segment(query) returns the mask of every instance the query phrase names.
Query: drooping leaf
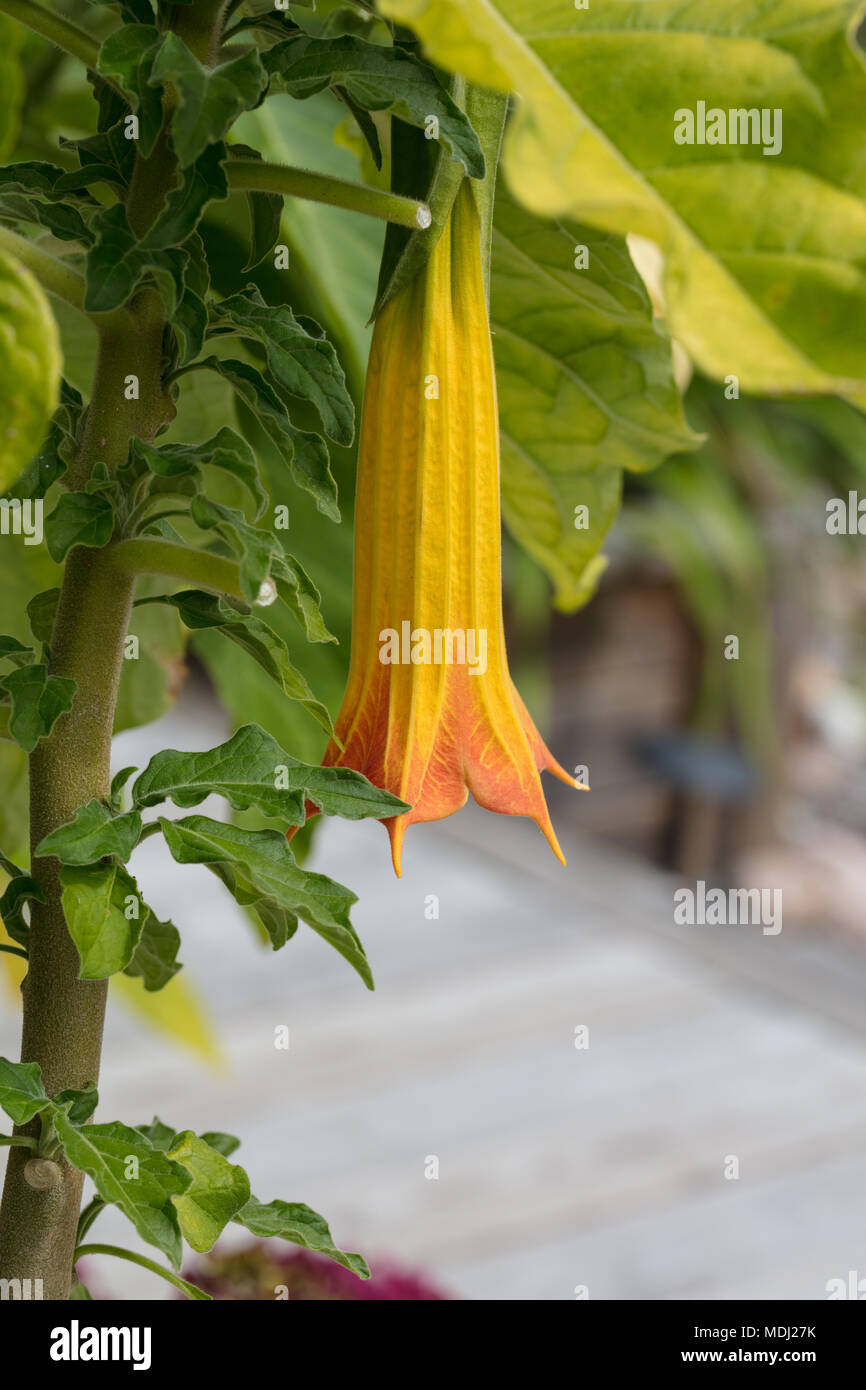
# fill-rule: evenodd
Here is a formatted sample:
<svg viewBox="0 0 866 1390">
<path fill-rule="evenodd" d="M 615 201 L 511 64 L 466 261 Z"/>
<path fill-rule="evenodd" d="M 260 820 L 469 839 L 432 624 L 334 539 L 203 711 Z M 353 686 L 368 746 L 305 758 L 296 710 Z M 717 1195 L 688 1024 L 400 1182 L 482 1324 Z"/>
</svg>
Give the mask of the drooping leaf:
<svg viewBox="0 0 866 1390">
<path fill-rule="evenodd" d="M 111 865 L 65 866 L 61 869 L 62 906 L 67 925 L 81 960 L 80 979 L 105 979 L 130 965 L 150 909 L 143 903 L 136 881 L 120 865 Z"/>
<path fill-rule="evenodd" d="M 279 241 L 284 201 L 282 194 L 252 191 L 246 194 L 250 216 L 250 253 L 247 261 L 240 273 L 246 274 L 260 264 Z M 262 160 L 261 154 L 250 146 L 240 143 L 231 143 L 230 152 L 232 158 Z"/>
<path fill-rule="evenodd" d="M 278 543 L 273 532 L 265 531 L 250 524 L 240 511 L 223 505 L 198 494 L 193 498 L 190 513 L 195 524 L 206 530 L 216 528 L 240 555 L 241 587 L 248 601 L 252 603 L 258 598 L 263 584 L 270 576 Z"/>
<path fill-rule="evenodd" d="M 326 434 L 340 444 L 347 446 L 352 442 L 354 431 L 354 408 L 346 387 L 345 377 L 333 347 L 324 337 L 313 336 L 295 317 L 287 305 L 267 305 L 256 286 L 250 285 L 243 291 L 225 298 L 214 305 L 212 311 L 215 323 L 232 325 L 240 334 L 258 340 L 264 348 L 270 373 L 279 387 L 292 395 L 308 401 L 316 408 Z"/>
<path fill-rule="evenodd" d="M 164 206 L 141 242 L 152 251 L 166 250 L 183 244 L 194 233 L 209 202 L 223 200 L 228 196 L 228 184 L 222 164 L 226 154 L 225 148 L 221 143 L 207 148 L 197 160 L 182 172 L 180 185 L 169 192 Z"/>
<path fill-rule="evenodd" d="M 315 497 L 317 509 L 337 523 L 340 519 L 336 484 L 331 471 L 327 446 L 319 435 L 298 429 L 293 425 L 279 396 L 264 374 L 256 368 L 239 360 L 212 357 L 205 360 L 204 365 L 217 372 L 230 383 L 237 394 L 251 409 L 280 452 L 289 469 L 294 482 Z"/>
<path fill-rule="evenodd" d="M 30 664 L 34 658 L 33 649 L 18 641 L 18 639 L 8 635 L 0 635 L 0 660 L 9 659 L 14 666 L 18 667 Z"/>
<path fill-rule="evenodd" d="M 140 1132 L 119 1122 L 81 1126 L 73 1125 L 63 1113 L 55 1114 L 55 1126 L 69 1162 L 92 1179 L 102 1200 L 117 1206 L 132 1222 L 142 1239 L 163 1251 L 178 1269 L 181 1257 L 181 1237 L 178 1216 L 172 1199 L 184 1193 L 193 1181 L 186 1169 L 152 1145 Z"/>
<path fill-rule="evenodd" d="M 173 1199 L 179 1218 L 182 1235 L 194 1251 L 201 1253 L 210 1250 L 228 1223 L 250 1199 L 250 1186 L 248 1176 L 242 1167 L 229 1163 L 221 1153 L 188 1129 L 179 1135 L 169 1151 L 169 1157 L 186 1169 L 192 1179 L 189 1188 Z"/>
<path fill-rule="evenodd" d="M 226 798 L 233 809 L 244 810 L 254 806 L 265 814 L 296 826 L 304 823 L 304 799 L 308 797 L 326 813 L 354 820 L 367 817 L 386 818 L 408 809 L 401 800 L 374 787 L 363 775 L 347 768 L 312 767 L 291 757 L 268 733 L 253 723 L 239 728 L 228 741 L 209 751 L 186 753 L 168 749 L 156 754 L 131 789 L 135 806 L 143 808 L 169 799 L 182 808 L 194 807 L 214 792 Z"/>
<path fill-rule="evenodd" d="M 327 709 L 315 696 L 304 676 L 292 663 L 286 644 L 274 629 L 254 615 L 241 612 L 217 595 L 197 590 L 189 590 L 165 597 L 164 601 L 177 609 L 185 625 L 193 630 L 214 629 L 253 658 L 288 697 L 302 704 L 330 736 L 333 726 Z"/>
<path fill-rule="evenodd" d="M 20 873 L 10 879 L 0 899 L 0 917 L 9 936 L 22 947 L 29 949 L 29 925 L 25 920 L 23 913 L 25 903 L 31 901 L 45 902 L 44 892 L 29 874 Z"/>
<path fill-rule="evenodd" d="M 369 1268 L 361 1255 L 344 1252 L 335 1245 L 328 1226 L 324 1218 L 304 1204 L 286 1202 L 278 1199 L 268 1203 L 263 1203 L 252 1197 L 234 1219 L 259 1238 L 280 1238 L 328 1257 L 363 1279 L 369 1278 Z"/>
<path fill-rule="evenodd" d="M 46 518 L 44 526 L 46 546 L 54 562 L 61 562 L 71 548 L 78 545 L 100 547 L 106 545 L 111 538 L 114 527 L 114 512 L 111 502 L 106 496 L 87 492 L 63 492 L 52 511 Z"/>
<path fill-rule="evenodd" d="M 467 118 L 431 69 L 403 48 L 368 43 L 350 36 L 327 39 L 297 36 L 274 45 L 262 57 L 269 74 L 279 79 L 279 86 L 295 98 L 311 96 L 331 85 L 344 89 L 353 103 L 368 111 L 387 111 L 408 124 L 426 129 L 474 179 L 484 177 L 485 163 L 479 142 Z"/>
<path fill-rule="evenodd" d="M 36 594 L 29 601 L 26 606 L 27 617 L 34 637 L 38 642 L 49 643 L 51 639 L 61 589 L 55 587 L 50 589 L 43 590 Z"/>
<path fill-rule="evenodd" d="M 40 739 L 48 735 L 58 717 L 71 708 L 76 686 L 73 680 L 48 674 L 47 667 L 40 663 L 17 669 L 0 680 L 0 689 L 8 692 L 12 701 L 12 714 L 9 721 L 9 733 L 26 752 L 31 752 Z"/>
<path fill-rule="evenodd" d="M 175 821 L 159 820 L 172 856 L 180 863 L 213 863 L 230 865 L 239 886 L 247 892 L 247 903 L 258 897 L 268 897 L 304 920 L 352 964 L 369 988 L 373 987 L 369 964 L 360 942 L 349 920 L 349 910 L 356 897 L 350 891 L 324 875 L 311 873 L 298 867 L 283 834 L 270 830 L 252 830 L 215 821 L 203 816 L 194 816 Z"/>
<path fill-rule="evenodd" d="M 145 991 L 154 992 L 163 989 L 177 974 L 182 967 L 176 959 L 181 943 L 180 933 L 172 922 L 159 920 L 151 910 L 146 919 L 141 935 L 130 962 L 125 968 L 126 976 L 142 978 Z"/>
<path fill-rule="evenodd" d="M 36 854 L 43 857 L 54 856 L 66 865 L 85 865 L 92 864 L 109 855 L 115 855 L 125 862 L 130 856 L 141 833 L 141 818 L 137 811 L 130 811 L 116 816 L 100 801 L 93 799 L 77 810 L 72 821 L 50 833 L 36 848 Z"/>
<path fill-rule="evenodd" d="M 226 425 L 212 438 L 199 444 L 183 444 L 175 443 L 153 446 L 137 438 L 132 443 L 133 456 L 142 462 L 158 476 L 172 478 L 196 475 L 197 468 L 205 465 L 223 469 L 239 479 L 243 483 L 256 505 L 256 518 L 260 517 L 267 505 L 268 497 L 260 482 L 258 465 L 254 452 L 246 441 Z"/>
<path fill-rule="evenodd" d="M 170 82 L 177 92 L 177 105 L 172 118 L 171 139 L 181 167 L 185 168 L 196 160 L 208 146 L 220 142 L 239 113 L 257 105 L 266 87 L 267 77 L 257 52 L 253 50 L 214 68 L 205 68 L 190 51 L 179 36 L 171 32 L 165 38 L 154 63 L 150 80 L 154 83 Z"/>
</svg>

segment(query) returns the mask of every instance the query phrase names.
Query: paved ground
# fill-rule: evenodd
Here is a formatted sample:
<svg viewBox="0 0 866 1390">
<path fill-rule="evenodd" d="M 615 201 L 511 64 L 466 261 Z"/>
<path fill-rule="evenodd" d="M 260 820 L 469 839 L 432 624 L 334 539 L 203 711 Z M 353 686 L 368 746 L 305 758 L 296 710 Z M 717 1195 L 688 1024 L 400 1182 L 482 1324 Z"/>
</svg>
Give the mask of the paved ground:
<svg viewBox="0 0 866 1390">
<path fill-rule="evenodd" d="M 157 1111 L 177 1126 L 230 1129 L 244 1137 L 243 1157 L 258 1195 L 306 1201 L 328 1216 L 336 1238 L 349 1248 L 388 1252 L 425 1268 L 459 1296 L 474 1299 L 572 1299 L 580 1285 L 595 1299 L 823 1298 L 828 1279 L 866 1270 L 866 1022 L 862 1005 L 866 964 L 845 942 L 788 934 L 763 937 L 759 928 L 675 927 L 670 880 L 596 843 L 565 843 L 569 868 L 559 869 L 534 826 L 468 809 L 440 826 L 416 827 L 407 835 L 403 881 L 394 880 L 381 826 L 328 823 L 314 859 L 360 894 L 354 917 L 377 976 L 377 993 L 369 995 L 346 964 L 304 927 L 280 955 L 258 948 L 244 919 L 205 869 L 177 867 L 155 839 L 142 846 L 134 866 L 149 899 L 182 927 L 185 964 L 211 1003 L 231 1069 L 217 1075 L 146 1034 L 114 1005 L 102 1084 L 103 1114 L 137 1123 Z M 143 761 L 157 746 L 207 747 L 221 736 L 220 715 L 186 699 L 166 724 L 119 738 L 116 765 Z M 104 1260 L 98 1277 L 124 1297 L 161 1297 L 163 1289 L 140 1270 Z M 98 1226 L 99 1239 L 136 1243 L 123 1217 L 108 1216 Z M 15 1055 L 17 1029 L 8 1014 L 0 1022 L 0 1048 Z M 290 1027 L 290 1051 L 274 1049 L 274 1028 Z M 424 917 L 429 894 L 439 897 L 439 920 Z M 586 1027 L 589 1047 L 575 1048 L 575 1030 Z M 424 1176 L 435 1155 L 439 1179 Z"/>
</svg>

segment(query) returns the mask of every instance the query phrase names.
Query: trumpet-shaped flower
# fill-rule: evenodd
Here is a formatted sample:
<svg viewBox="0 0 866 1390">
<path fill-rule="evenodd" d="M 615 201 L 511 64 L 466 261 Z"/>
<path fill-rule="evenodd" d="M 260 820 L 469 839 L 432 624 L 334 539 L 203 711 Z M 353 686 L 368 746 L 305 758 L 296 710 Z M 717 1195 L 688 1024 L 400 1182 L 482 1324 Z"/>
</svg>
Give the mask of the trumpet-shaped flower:
<svg viewBox="0 0 866 1390">
<path fill-rule="evenodd" d="M 462 186 L 449 221 L 423 271 L 389 300 L 376 321 L 366 382 L 357 477 L 351 665 L 344 698 L 324 764 L 351 767 L 410 804 L 411 810 L 387 820 L 395 872 L 400 875 L 403 836 L 408 825 L 447 817 L 466 803 L 468 792 L 487 810 L 533 818 L 564 864 L 546 805 L 538 770 L 549 770 L 569 785 L 577 785 L 548 752 L 509 676 L 502 619 L 498 417 L 490 332 L 482 274 L 479 218 L 468 180 Z"/>
</svg>

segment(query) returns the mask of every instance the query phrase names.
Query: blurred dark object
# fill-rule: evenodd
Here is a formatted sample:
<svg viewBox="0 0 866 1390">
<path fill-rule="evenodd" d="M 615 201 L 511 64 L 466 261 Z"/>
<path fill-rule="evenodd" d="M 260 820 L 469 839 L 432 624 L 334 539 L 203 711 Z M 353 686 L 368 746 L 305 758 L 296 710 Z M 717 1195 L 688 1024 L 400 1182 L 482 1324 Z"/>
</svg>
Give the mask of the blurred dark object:
<svg viewBox="0 0 866 1390">
<path fill-rule="evenodd" d="M 662 781 L 673 788 L 676 796 L 676 840 L 668 857 L 673 866 L 688 879 L 697 878 L 711 871 L 716 861 L 719 845 L 724 843 L 724 824 L 731 807 L 747 805 L 759 791 L 760 779 L 736 745 L 712 740 L 686 732 L 667 732 L 659 734 L 638 736 L 634 744 L 636 758 Z"/>
<path fill-rule="evenodd" d="M 203 1289 L 218 1301 L 271 1301 L 287 1295 L 291 1301 L 447 1301 L 452 1297 L 433 1285 L 427 1277 L 388 1259 L 381 1259 L 371 1263 L 371 1279 L 364 1281 L 327 1258 L 303 1250 L 285 1251 L 263 1240 L 235 1249 L 215 1250 L 184 1270 L 184 1278 Z"/>
</svg>

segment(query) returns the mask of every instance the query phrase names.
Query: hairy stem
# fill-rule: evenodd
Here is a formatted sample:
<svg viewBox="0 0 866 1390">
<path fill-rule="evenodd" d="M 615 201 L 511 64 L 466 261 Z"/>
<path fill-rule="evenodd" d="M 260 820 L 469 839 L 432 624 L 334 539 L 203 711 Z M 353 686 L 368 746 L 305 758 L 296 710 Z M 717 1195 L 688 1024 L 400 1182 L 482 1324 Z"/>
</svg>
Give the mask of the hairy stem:
<svg viewBox="0 0 866 1390">
<path fill-rule="evenodd" d="M 279 193 L 327 204 L 395 223 L 417 231 L 430 227 L 431 212 L 425 203 L 372 187 L 294 167 L 254 160 L 228 160 L 224 164 L 230 190 Z"/>
<path fill-rule="evenodd" d="M 112 550 L 77 547 L 67 557 L 51 646 L 51 672 L 76 681 L 74 704 L 30 755 L 30 830 L 32 846 L 65 822 L 88 800 L 108 795 L 110 752 L 118 683 L 137 573 L 114 562 Z M 49 1094 L 98 1080 L 107 982 L 79 980 L 79 958 L 63 917 L 57 860 L 35 856 L 31 870 L 46 900 L 32 903 L 28 972 L 23 985 L 22 1061 L 38 1062 Z M 153 290 L 145 290 L 134 300 L 135 330 L 113 317 L 103 319 L 91 395 L 78 453 L 70 472 L 70 486 L 82 488 L 97 461 L 115 470 L 125 462 L 133 434 L 151 442 L 174 411 L 162 381 L 165 322 L 161 302 Z M 0 1279 L 42 1279 L 44 1298 L 67 1300 L 72 1279 L 83 1175 L 60 1157 L 61 1180 L 48 1190 L 34 1190 L 23 1177 L 28 1147 L 14 1146 L 10 1151 L 0 1216 Z M 140 236 L 153 222 L 174 179 L 173 156 L 162 142 L 148 161 L 138 161 L 126 205 L 131 225 Z M 93 65 L 96 46 L 76 27 L 26 0 L 0 0 L 0 7 Z M 210 31 L 212 49 L 222 22 L 223 5 L 215 0 L 198 0 L 175 9 L 201 46 L 202 35 Z M 130 401 L 124 388 L 128 376 L 138 377 L 139 391 Z M 38 1118 L 15 1132 L 35 1137 Z"/>
<path fill-rule="evenodd" d="M 72 21 L 32 0 L 0 0 L 0 11 L 19 21 L 42 37 L 47 39 L 69 55 L 78 59 L 90 69 L 95 69 L 100 45 L 97 41 Z"/>
<path fill-rule="evenodd" d="M 240 582 L 240 571 L 238 563 L 228 558 L 173 542 L 144 537 L 123 541 L 112 547 L 110 554 L 111 563 L 120 575 L 131 576 L 147 575 L 161 576 L 236 598 L 244 598 Z"/>
</svg>

